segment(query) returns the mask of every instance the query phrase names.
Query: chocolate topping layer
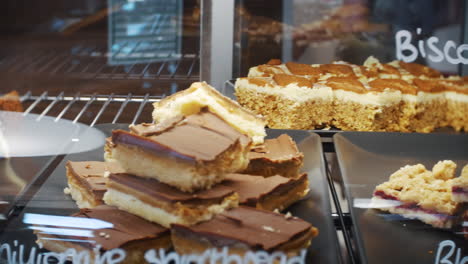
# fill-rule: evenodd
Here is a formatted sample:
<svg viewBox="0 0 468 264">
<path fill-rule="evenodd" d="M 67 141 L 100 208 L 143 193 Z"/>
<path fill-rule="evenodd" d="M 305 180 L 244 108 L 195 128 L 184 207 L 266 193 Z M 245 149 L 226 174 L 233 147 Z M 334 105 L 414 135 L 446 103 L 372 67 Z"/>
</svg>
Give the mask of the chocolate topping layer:
<svg viewBox="0 0 468 264">
<path fill-rule="evenodd" d="M 172 124 L 170 128 L 166 128 L 159 134 L 161 128 L 149 126 L 142 127 L 143 125 L 134 126 L 132 130 L 143 134 L 141 135 L 120 130 L 114 130 L 112 136 L 112 140 L 115 145 L 124 144 L 135 146 L 155 153 L 160 155 L 173 156 L 187 160 L 208 161 L 214 160 L 221 154 L 239 141 L 246 141 L 247 137 L 238 132 L 224 121 L 216 115 L 206 111 L 203 111 L 197 114 L 189 116 L 182 120 Z"/>
<path fill-rule="evenodd" d="M 109 185 L 112 186 L 112 181 L 128 187 L 148 196 L 164 200 L 171 203 L 175 203 L 177 202 L 194 204 L 198 203 L 211 201 L 216 202 L 220 201 L 226 197 L 231 195 L 235 192 L 227 186 L 220 184 L 215 185 L 210 189 L 197 191 L 193 193 L 187 193 L 153 179 L 139 177 L 127 174 L 111 174 L 109 177 Z"/>
<path fill-rule="evenodd" d="M 144 239 L 155 239 L 169 234 L 169 229 L 163 227 L 157 224 L 152 223 L 132 214 L 117 209 L 117 208 L 105 205 L 104 205 L 91 209 L 82 209 L 80 212 L 73 215 L 75 217 L 81 217 L 97 219 L 112 223 L 115 227 L 108 229 L 94 229 L 94 237 L 88 239 L 95 240 L 97 244 L 101 245 L 103 250 L 108 250 L 121 247 L 127 243 L 132 241 Z"/>
<path fill-rule="evenodd" d="M 146 137 L 159 134 L 168 130 L 184 119 L 184 117 L 182 116 L 175 116 L 177 117 L 170 118 L 158 124 L 152 124 L 144 123 L 136 125 L 130 125 L 129 128 L 132 132 L 138 135 Z"/>
<path fill-rule="evenodd" d="M 104 176 L 105 172 L 108 171 L 112 173 L 119 173 L 123 171 L 118 164 L 110 162 L 89 161 L 79 162 L 68 161 L 66 166 L 71 174 L 83 185 L 88 189 L 92 191 L 97 198 L 101 200 L 107 188 L 105 187 L 106 179 Z"/>
<path fill-rule="evenodd" d="M 292 158 L 301 158 L 303 155 L 298 149 L 295 143 L 291 137 L 286 134 L 281 134 L 278 138 L 272 139 L 266 139 L 263 145 L 252 149 L 249 153 L 249 160 L 258 159 L 267 159 L 273 161 L 279 161 L 288 160 Z"/>
<path fill-rule="evenodd" d="M 312 225 L 301 219 L 293 217 L 288 218 L 281 214 L 242 206 L 218 215 L 210 221 L 203 222 L 191 227 L 175 224 L 171 227 L 177 232 L 188 235 L 192 235 L 201 239 L 206 239 L 211 242 L 214 246 L 219 247 L 232 245 L 239 242 L 246 244 L 253 249 L 261 249 L 271 251 L 285 243 L 290 242 L 293 238 L 306 233 L 312 228 Z"/>
<path fill-rule="evenodd" d="M 293 186 L 302 182 L 307 178 L 307 174 L 303 174 L 296 178 L 288 178 L 278 175 L 267 177 L 242 174 L 228 174 L 225 179 L 221 184 L 226 186 L 238 193 L 239 197 L 239 203 L 242 204 L 255 207 L 256 203 L 265 196 L 271 194 L 282 194 L 283 190 L 290 190 L 288 187 Z"/>
</svg>

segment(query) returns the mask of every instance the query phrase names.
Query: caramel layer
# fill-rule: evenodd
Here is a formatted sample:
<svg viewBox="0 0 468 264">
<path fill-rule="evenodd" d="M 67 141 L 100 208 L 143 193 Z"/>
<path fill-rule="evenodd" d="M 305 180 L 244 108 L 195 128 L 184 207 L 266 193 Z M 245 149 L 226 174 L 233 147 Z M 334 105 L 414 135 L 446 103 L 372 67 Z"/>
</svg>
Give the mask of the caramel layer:
<svg viewBox="0 0 468 264">
<path fill-rule="evenodd" d="M 105 185 L 106 181 L 105 175 L 106 171 L 114 173 L 122 172 L 122 170 L 118 164 L 114 163 L 94 161 L 90 161 L 78 162 L 68 161 L 66 165 L 69 175 L 73 176 L 73 180 L 78 183 L 89 191 L 92 192 L 96 199 L 101 200 L 106 190 L 107 189 Z"/>
</svg>

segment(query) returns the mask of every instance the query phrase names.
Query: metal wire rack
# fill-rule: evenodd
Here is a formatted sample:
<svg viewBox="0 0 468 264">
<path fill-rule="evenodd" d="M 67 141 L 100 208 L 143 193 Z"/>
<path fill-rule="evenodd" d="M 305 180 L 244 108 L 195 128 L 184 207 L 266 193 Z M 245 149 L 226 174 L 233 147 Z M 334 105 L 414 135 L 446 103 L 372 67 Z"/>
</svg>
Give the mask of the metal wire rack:
<svg viewBox="0 0 468 264">
<path fill-rule="evenodd" d="M 122 65 L 108 65 L 108 58 L 113 55 L 105 51 L 105 49 L 97 46 L 75 45 L 68 50 L 56 52 L 58 50 L 44 50 L 40 51 L 28 50 L 6 56 L 0 60 L 0 71 L 8 73 L 12 73 L 46 75 L 55 76 L 76 77 L 88 79 L 110 79 L 114 80 L 125 79 L 140 79 L 144 80 L 167 79 L 175 79 L 198 80 L 200 77 L 200 60 L 198 54 L 182 54 L 178 55 L 168 54 L 166 60 L 158 62 L 137 63 Z M 155 54 L 149 52 L 138 53 L 138 56 L 147 56 L 149 58 Z"/>
<path fill-rule="evenodd" d="M 135 123 L 140 122 L 141 114 L 153 108 L 150 103 L 160 101 L 166 95 L 158 96 L 153 96 L 146 94 L 143 96 L 135 96 L 130 93 L 126 95 L 117 95 L 113 94 L 107 95 L 94 94 L 88 95 L 81 95 L 79 92 L 72 96 L 66 96 L 63 91 L 58 95 L 50 95 L 46 92 L 36 95 L 29 91 L 21 97 L 21 102 L 27 107 L 23 114 L 26 115 L 33 113 L 38 115 L 37 119 L 39 120 L 44 116 L 51 116 L 58 120 L 66 118 L 75 122 L 81 122 L 94 126 L 99 123 Z M 326 164 L 326 173 L 333 204 L 336 211 L 332 215 L 337 232 L 341 234 L 343 245 L 345 248 L 344 259 L 344 263 L 359 263 L 352 232 L 352 225 L 349 213 L 345 213 L 340 202 L 339 195 L 333 179 L 334 173 L 331 168 L 334 164 L 330 154 L 334 155 L 333 148 L 325 147 L 324 159 Z M 322 138 L 324 146 L 330 144 L 330 137 L 329 133 L 323 133 Z M 91 114 L 92 118 L 84 118 L 89 111 Z M 50 163 L 52 167 L 59 162 Z"/>
</svg>

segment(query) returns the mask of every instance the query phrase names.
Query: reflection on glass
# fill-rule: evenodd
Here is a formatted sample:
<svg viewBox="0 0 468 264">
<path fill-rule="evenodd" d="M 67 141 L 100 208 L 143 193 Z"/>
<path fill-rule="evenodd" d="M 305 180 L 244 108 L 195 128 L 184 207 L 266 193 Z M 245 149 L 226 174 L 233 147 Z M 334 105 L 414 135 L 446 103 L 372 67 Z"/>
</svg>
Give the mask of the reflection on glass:
<svg viewBox="0 0 468 264">
<path fill-rule="evenodd" d="M 94 237 L 93 232 L 90 230 L 79 229 L 59 228 L 48 227 L 30 226 L 29 229 L 35 230 L 40 233 L 48 234 L 53 235 L 67 236 L 82 237 Z"/>
<path fill-rule="evenodd" d="M 113 224 L 102 220 L 90 218 L 77 217 L 59 216 L 40 214 L 26 213 L 23 219 L 23 223 L 27 224 L 36 225 L 51 225 L 59 227 L 87 228 L 88 229 L 98 229 L 113 228 Z"/>
<path fill-rule="evenodd" d="M 109 43 L 109 50 L 110 52 L 109 63 L 114 65 L 119 64 L 129 64 L 133 63 L 162 61 L 178 59 L 181 57 L 182 19 L 182 0 L 109 0 Z"/>
</svg>

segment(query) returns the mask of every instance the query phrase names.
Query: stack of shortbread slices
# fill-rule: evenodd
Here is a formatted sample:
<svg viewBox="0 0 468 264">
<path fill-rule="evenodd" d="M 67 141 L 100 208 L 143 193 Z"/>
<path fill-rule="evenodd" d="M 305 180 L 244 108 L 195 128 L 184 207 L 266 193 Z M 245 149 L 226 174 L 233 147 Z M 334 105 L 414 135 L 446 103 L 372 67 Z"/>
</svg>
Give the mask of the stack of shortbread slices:
<svg viewBox="0 0 468 264">
<path fill-rule="evenodd" d="M 265 121 L 221 94 L 206 83 L 194 83 L 190 88 L 166 98 L 154 104 L 154 123 L 130 125 L 129 130 L 114 130 L 105 145 L 105 162 L 67 162 L 68 191 L 80 208 L 89 207 L 75 216 L 84 217 L 91 215 L 103 216 L 95 211 L 101 208 L 132 215 L 148 223 L 153 223 L 161 229 L 170 229 L 172 245 L 179 254 L 201 254 L 205 249 L 228 247 L 230 253 L 243 255 L 250 250 L 281 251 L 294 255 L 309 245 L 312 238 L 318 235 L 318 230 L 309 223 L 289 214 L 284 215 L 278 212 L 301 199 L 310 191 L 307 173 L 300 173 L 304 158 L 292 138 L 285 134 L 273 139 L 265 139 Z M 143 257 L 145 247 L 130 246 L 134 256 Z M 57 241 L 45 248 L 56 251 L 64 247 L 57 247 Z M 164 232 L 160 231 L 151 238 L 160 240 Z M 123 224 L 119 222 L 112 222 L 107 216 L 105 221 L 110 221 L 117 227 Z M 39 241 L 47 240 L 44 234 L 38 234 Z M 134 242 L 143 240 L 137 236 Z"/>
</svg>

